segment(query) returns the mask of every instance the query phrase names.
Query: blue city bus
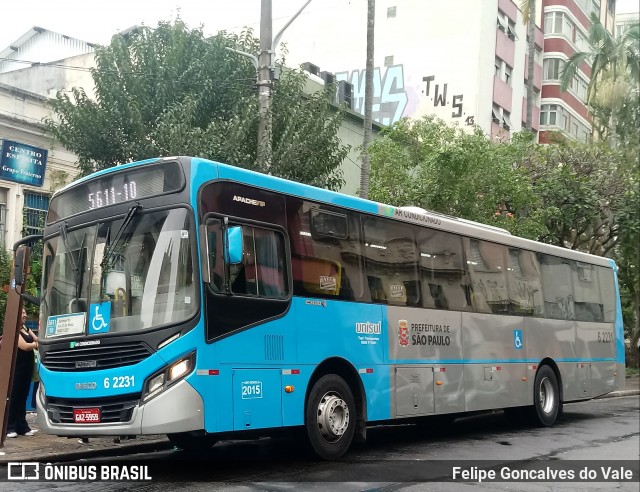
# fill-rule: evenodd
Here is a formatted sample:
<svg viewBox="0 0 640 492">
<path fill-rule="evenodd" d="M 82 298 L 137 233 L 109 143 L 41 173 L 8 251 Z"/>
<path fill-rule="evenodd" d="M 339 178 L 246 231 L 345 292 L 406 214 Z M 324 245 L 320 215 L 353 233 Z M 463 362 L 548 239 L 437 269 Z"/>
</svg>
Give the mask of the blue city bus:
<svg viewBox="0 0 640 492">
<path fill-rule="evenodd" d="M 41 383 L 37 395 L 38 421 L 44 432 L 62 436 L 133 436 L 162 433 L 182 449 L 204 449 L 222 439 L 261 436 L 280 430 L 302 430 L 316 455 L 329 460 L 343 456 L 354 439 L 365 439 L 367 425 L 405 421 L 435 424 L 466 412 L 500 409 L 550 427 L 561 413 L 563 403 L 589 399 L 615 390 L 624 376 L 623 328 L 615 265 L 611 260 L 515 237 L 503 230 L 422 210 L 388 206 L 198 158 L 172 156 L 117 166 L 78 180 L 53 195 L 44 228 L 40 350 Z"/>
</svg>

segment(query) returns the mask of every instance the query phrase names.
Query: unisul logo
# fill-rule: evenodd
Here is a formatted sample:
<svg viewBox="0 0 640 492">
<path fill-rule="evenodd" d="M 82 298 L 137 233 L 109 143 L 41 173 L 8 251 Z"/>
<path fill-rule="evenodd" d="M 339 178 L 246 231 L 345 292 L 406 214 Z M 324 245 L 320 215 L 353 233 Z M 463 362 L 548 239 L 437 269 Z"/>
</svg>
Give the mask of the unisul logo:
<svg viewBox="0 0 640 492">
<path fill-rule="evenodd" d="M 356 323 L 356 333 L 365 334 L 381 334 L 381 322 L 375 323 L 367 322 L 362 323 Z"/>
</svg>

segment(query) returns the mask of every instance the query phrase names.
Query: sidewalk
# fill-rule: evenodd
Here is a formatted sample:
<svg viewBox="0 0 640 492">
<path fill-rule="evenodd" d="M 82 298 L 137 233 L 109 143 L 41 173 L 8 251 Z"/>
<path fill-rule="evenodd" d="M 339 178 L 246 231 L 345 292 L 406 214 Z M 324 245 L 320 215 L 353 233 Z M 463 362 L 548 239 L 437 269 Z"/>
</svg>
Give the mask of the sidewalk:
<svg viewBox="0 0 640 492">
<path fill-rule="evenodd" d="M 77 438 L 68 438 L 38 433 L 34 437 L 28 437 L 20 436 L 16 438 L 9 438 L 5 439 L 4 455 L 0 455 L 0 463 L 20 461 L 50 461 L 55 462 L 73 460 L 92 457 L 120 456 L 124 454 L 146 453 L 163 450 L 171 449 L 172 446 L 165 435 L 142 436 L 135 439 L 114 442 L 114 438 L 91 438 L 88 443 L 80 443 Z M 600 398 L 640 395 L 640 376 L 626 377 L 625 388 L 608 394 Z M 27 415 L 28 422 L 33 429 L 37 429 L 35 412 Z"/>
<path fill-rule="evenodd" d="M 121 456 L 125 454 L 146 453 L 170 449 L 173 447 L 165 435 L 156 435 L 140 436 L 135 439 L 129 439 L 120 441 L 111 437 L 100 437 L 90 438 L 87 443 L 81 443 L 77 437 L 71 438 L 55 436 L 38 432 L 32 437 L 19 436 L 15 438 L 7 438 L 4 443 L 4 455 L 0 455 L 0 464 L 8 462 L 23 461 L 50 461 L 54 462 L 74 460 L 93 457 Z M 35 413 L 27 413 L 27 421 L 32 429 L 38 429 Z"/>
</svg>

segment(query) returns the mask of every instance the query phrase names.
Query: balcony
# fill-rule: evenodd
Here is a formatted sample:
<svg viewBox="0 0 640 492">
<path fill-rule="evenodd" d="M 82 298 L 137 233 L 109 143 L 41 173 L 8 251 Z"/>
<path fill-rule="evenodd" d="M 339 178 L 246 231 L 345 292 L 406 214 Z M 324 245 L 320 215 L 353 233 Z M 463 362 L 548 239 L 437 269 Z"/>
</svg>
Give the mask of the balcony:
<svg viewBox="0 0 640 492">
<path fill-rule="evenodd" d="M 540 107 L 534 103 L 533 109 L 532 120 L 532 129 L 538 132 L 540 124 Z M 526 118 L 526 95 L 522 102 L 522 127 L 525 128 Z"/>
<path fill-rule="evenodd" d="M 499 78 L 494 76 L 493 98 L 493 102 L 506 110 L 511 114 L 512 108 L 512 99 L 513 91 L 512 87 L 505 82 Z"/>
</svg>

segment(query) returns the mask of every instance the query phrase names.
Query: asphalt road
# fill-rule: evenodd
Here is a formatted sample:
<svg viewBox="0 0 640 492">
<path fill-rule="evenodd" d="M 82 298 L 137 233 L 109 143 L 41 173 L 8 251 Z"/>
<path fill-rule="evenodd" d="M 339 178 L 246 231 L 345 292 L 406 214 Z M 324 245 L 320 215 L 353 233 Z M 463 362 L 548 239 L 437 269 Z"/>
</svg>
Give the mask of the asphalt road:
<svg viewBox="0 0 640 492">
<path fill-rule="evenodd" d="M 312 490 L 316 491 L 355 490 L 462 490 L 472 487 L 476 490 L 616 490 L 638 492 L 638 483 L 624 480 L 625 473 L 634 473 L 637 480 L 640 455 L 640 397 L 634 396 L 599 400 L 566 405 L 563 419 L 551 428 L 513 427 L 501 412 L 462 418 L 453 424 L 430 429 L 414 425 L 384 426 L 369 429 L 367 442 L 355 445 L 345 458 L 337 462 L 318 462 L 307 453 L 304 447 L 286 435 L 278 438 L 219 443 L 208 452 L 196 454 L 175 450 L 105 459 L 84 460 L 73 463 L 86 473 L 92 468 L 99 475 L 104 467 L 127 464 L 129 473 L 145 472 L 151 476 L 151 481 L 127 482 L 101 482 L 90 485 L 86 482 L 27 483 L 7 482 L 0 485 L 3 491 L 49 489 L 69 491 L 115 491 L 135 488 L 140 491 L 205 490 Z M 579 478 L 582 474 L 589 480 L 580 482 L 558 479 L 559 473 Z M 607 473 L 621 475 L 606 483 L 602 477 Z M 492 470 L 497 478 L 486 477 Z M 543 481 L 530 480 L 539 475 Z M 451 477 L 456 466 L 456 479 Z"/>
</svg>

